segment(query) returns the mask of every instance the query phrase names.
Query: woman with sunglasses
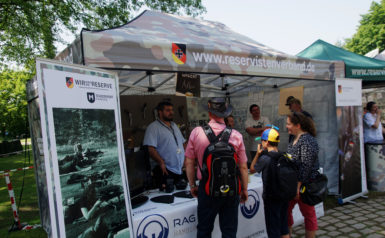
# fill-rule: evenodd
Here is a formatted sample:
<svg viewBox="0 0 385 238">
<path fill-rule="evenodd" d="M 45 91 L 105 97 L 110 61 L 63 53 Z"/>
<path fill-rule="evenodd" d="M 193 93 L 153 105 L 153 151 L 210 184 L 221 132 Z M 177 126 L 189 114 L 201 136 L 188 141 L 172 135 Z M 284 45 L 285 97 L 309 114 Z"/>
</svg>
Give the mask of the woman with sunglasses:
<svg viewBox="0 0 385 238">
<path fill-rule="evenodd" d="M 294 139 L 288 145 L 287 153 L 291 154 L 296 161 L 299 170 L 297 191 L 297 195 L 293 200 L 289 202 L 288 215 L 288 224 L 291 236 L 293 221 L 292 210 L 297 202 L 301 212 L 305 219 L 306 238 L 311 238 L 315 237 L 316 230 L 318 229 L 317 223 L 317 219 L 314 206 L 307 205 L 300 200 L 300 188 L 302 184 L 308 182 L 317 177 L 319 168 L 318 155 L 319 147 L 318 149 L 318 144 L 315 138 L 316 134 L 316 130 L 313 121 L 301 113 L 295 112 L 288 115 L 286 126 L 289 134 L 293 135 Z"/>
</svg>

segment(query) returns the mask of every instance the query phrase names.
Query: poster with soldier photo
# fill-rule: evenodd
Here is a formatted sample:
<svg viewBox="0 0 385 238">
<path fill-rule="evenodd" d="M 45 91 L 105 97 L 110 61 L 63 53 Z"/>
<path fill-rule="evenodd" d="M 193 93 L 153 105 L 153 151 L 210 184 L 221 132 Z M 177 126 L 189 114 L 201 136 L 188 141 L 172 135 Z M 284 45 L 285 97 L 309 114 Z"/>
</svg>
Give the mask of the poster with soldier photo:
<svg viewBox="0 0 385 238">
<path fill-rule="evenodd" d="M 53 181 L 47 185 L 49 206 L 51 217 L 51 227 L 48 237 L 132 237 L 131 208 L 129 202 L 127 175 L 123 153 L 117 77 L 115 73 L 83 66 L 70 65 L 55 61 L 38 59 L 36 63 L 37 69 L 40 105 L 40 115 L 42 128 L 45 168 L 47 176 L 47 181 Z"/>
<path fill-rule="evenodd" d="M 340 168 L 340 184 L 339 188 L 342 200 L 343 203 L 366 193 L 367 193 L 367 184 L 366 177 L 365 160 L 363 146 L 363 136 L 362 103 L 361 90 L 362 92 L 361 79 L 344 79 L 335 79 L 335 88 L 337 112 L 337 122 L 339 133 L 338 142 L 339 148 L 338 152 Z"/>
<path fill-rule="evenodd" d="M 114 114 L 114 110 L 53 108 L 54 125 L 59 168 L 60 182 L 64 212 L 65 228 L 67 237 L 110 237 L 129 226 L 125 208 L 125 203 L 119 166 Z"/>
</svg>

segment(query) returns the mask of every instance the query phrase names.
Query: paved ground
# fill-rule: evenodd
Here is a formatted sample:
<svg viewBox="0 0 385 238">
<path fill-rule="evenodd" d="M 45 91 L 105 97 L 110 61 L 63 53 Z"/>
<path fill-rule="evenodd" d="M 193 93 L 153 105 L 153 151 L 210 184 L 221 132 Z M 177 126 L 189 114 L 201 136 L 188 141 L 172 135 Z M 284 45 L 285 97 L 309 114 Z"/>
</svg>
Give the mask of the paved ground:
<svg viewBox="0 0 385 238">
<path fill-rule="evenodd" d="M 354 204 L 347 204 L 325 211 L 325 216 L 320 218 L 318 221 L 319 230 L 317 232 L 317 238 L 348 237 L 356 238 L 359 237 L 376 238 L 385 237 L 385 198 L 375 198 L 361 201 Z M 301 225 L 293 228 L 293 238 L 300 237 L 304 237 L 305 230 L 304 229 L 304 225 Z"/>
</svg>

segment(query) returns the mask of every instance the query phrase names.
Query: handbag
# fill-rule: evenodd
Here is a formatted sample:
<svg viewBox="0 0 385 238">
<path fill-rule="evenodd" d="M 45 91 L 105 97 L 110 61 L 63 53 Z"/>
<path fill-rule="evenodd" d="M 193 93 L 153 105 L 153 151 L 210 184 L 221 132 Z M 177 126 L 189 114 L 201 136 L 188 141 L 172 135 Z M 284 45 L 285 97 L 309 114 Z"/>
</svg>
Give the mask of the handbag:
<svg viewBox="0 0 385 238">
<path fill-rule="evenodd" d="M 326 197 L 328 192 L 327 185 L 328 181 L 327 176 L 323 174 L 319 174 L 315 179 L 308 183 L 302 184 L 301 188 L 300 189 L 300 198 L 303 203 L 313 206 L 323 201 Z"/>
</svg>

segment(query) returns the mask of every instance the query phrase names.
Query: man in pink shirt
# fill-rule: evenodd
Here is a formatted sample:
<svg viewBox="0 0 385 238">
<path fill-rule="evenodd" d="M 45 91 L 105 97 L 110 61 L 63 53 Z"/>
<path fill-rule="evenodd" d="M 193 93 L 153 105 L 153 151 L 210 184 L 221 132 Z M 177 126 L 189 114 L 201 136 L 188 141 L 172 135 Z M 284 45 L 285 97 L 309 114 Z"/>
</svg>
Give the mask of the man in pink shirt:
<svg viewBox="0 0 385 238">
<path fill-rule="evenodd" d="M 245 152 L 245 148 L 242 136 L 239 132 L 233 129 L 229 138 L 229 142 L 234 148 L 238 158 L 238 165 L 240 173 L 241 187 L 240 195 L 220 197 L 213 197 L 206 194 L 203 183 L 199 183 L 199 189 L 196 185 L 196 175 L 200 181 L 202 177 L 200 169 L 195 170 L 197 162 L 199 164 L 198 168 L 202 168 L 203 155 L 207 147 L 210 143 L 202 127 L 196 127 L 191 133 L 185 152 L 185 161 L 186 171 L 189 182 L 191 192 L 194 197 L 198 197 L 198 228 L 197 237 L 210 237 L 214 226 L 214 222 L 217 214 L 219 214 L 219 220 L 222 237 L 236 237 L 238 222 L 238 218 L 239 202 L 244 203 L 248 197 L 247 187 L 248 179 L 247 158 Z M 207 109 L 209 113 L 210 122 L 208 124 L 211 128 L 216 136 L 226 128 L 224 118 L 230 115 L 232 111 L 232 106 L 227 104 L 225 98 L 213 98 L 208 101 Z"/>
</svg>

